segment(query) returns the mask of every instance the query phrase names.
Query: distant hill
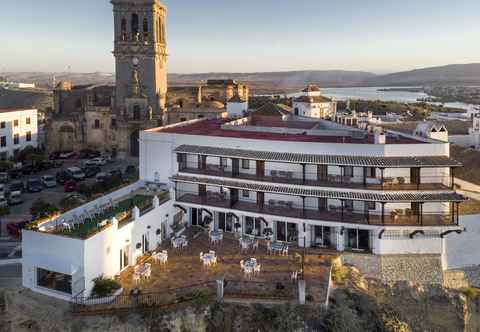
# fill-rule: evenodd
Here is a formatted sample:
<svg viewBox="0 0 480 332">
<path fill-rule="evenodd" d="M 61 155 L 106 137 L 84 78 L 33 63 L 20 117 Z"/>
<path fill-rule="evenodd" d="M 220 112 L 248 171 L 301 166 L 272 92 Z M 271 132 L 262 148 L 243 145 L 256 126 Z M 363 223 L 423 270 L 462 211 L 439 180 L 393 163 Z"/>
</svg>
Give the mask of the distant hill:
<svg viewBox="0 0 480 332">
<path fill-rule="evenodd" d="M 372 73 L 360 71 L 326 70 L 289 71 L 281 72 L 230 73 L 226 72 L 214 73 L 180 74 L 170 73 L 168 79 L 171 86 L 188 85 L 195 85 L 202 81 L 224 78 L 234 79 L 248 84 L 255 90 L 294 90 L 309 83 L 313 83 L 323 87 L 383 86 L 412 86 L 435 85 L 480 85 L 480 63 L 473 64 L 459 64 L 419 69 L 383 75 L 376 75 Z M 43 85 L 51 85 L 54 75 L 57 82 L 63 80 L 71 80 L 75 85 L 84 84 L 114 84 L 115 77 L 113 73 L 96 72 L 92 73 L 72 73 L 18 72 L 16 73 L 0 73 L 0 76 L 4 76 L 13 81 L 26 82 L 32 82 Z"/>
<path fill-rule="evenodd" d="M 461 85 L 480 84 L 480 63 L 474 63 L 470 64 L 455 64 L 443 66 L 426 68 L 371 77 L 364 82 L 365 85 L 376 86 L 398 86 L 402 85 L 406 86 L 421 85 L 439 85 L 443 84 L 450 85 Z"/>
</svg>

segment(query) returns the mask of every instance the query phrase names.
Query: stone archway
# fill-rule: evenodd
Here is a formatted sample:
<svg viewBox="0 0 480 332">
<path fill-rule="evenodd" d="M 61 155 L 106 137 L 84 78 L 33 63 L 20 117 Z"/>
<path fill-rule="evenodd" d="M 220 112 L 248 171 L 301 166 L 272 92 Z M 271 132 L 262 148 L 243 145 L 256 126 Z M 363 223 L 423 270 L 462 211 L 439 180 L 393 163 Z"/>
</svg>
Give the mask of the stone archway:
<svg viewBox="0 0 480 332">
<path fill-rule="evenodd" d="M 130 136 L 130 155 L 133 157 L 139 157 L 139 130 L 137 129 L 133 131 Z"/>
</svg>

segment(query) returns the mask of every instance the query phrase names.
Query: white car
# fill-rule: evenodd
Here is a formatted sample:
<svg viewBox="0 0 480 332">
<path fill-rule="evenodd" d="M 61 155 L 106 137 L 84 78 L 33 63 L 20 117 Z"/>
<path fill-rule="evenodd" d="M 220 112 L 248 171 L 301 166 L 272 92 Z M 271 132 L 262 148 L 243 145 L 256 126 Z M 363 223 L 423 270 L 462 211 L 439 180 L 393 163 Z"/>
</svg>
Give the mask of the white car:
<svg viewBox="0 0 480 332">
<path fill-rule="evenodd" d="M 101 157 L 97 157 L 97 158 L 92 159 L 85 162 L 85 165 L 88 166 L 103 166 L 107 164 L 107 162 L 105 158 Z"/>
<path fill-rule="evenodd" d="M 67 175 L 72 179 L 78 181 L 82 181 L 85 179 L 85 175 L 81 169 L 77 167 L 69 167 L 71 168 L 67 168 L 66 171 Z"/>
<path fill-rule="evenodd" d="M 45 175 L 41 177 L 41 181 L 43 185 L 47 188 L 53 188 L 57 186 L 56 180 L 54 176 L 50 175 Z"/>
</svg>

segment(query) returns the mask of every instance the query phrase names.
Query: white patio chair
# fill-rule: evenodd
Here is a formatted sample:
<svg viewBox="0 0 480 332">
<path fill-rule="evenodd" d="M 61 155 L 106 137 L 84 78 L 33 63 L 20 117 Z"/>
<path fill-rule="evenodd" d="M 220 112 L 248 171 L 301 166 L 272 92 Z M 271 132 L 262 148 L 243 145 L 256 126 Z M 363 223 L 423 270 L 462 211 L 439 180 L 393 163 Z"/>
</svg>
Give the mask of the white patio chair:
<svg viewBox="0 0 480 332">
<path fill-rule="evenodd" d="M 189 247 L 188 246 L 188 242 L 186 239 L 182 244 L 182 249 L 185 248 Z"/>
<path fill-rule="evenodd" d="M 136 273 L 135 272 L 132 276 L 133 283 L 138 284 L 140 281 L 140 275 Z"/>
<path fill-rule="evenodd" d="M 204 256 L 203 252 L 200 252 L 200 261 L 203 262 L 203 256 Z"/>
<path fill-rule="evenodd" d="M 252 248 L 255 253 L 258 249 L 259 245 L 259 241 L 257 239 L 254 243 Z"/>
<path fill-rule="evenodd" d="M 211 250 L 210 249 L 209 254 L 215 255 L 215 251 Z"/>
<path fill-rule="evenodd" d="M 281 255 L 288 256 L 288 245 L 285 245 L 283 248 L 282 253 L 283 254 Z"/>
<path fill-rule="evenodd" d="M 271 255 L 272 254 L 272 250 L 271 243 L 269 240 L 267 243 L 267 254 Z"/>
<path fill-rule="evenodd" d="M 291 280 L 296 281 L 298 278 L 298 271 L 293 271 L 295 272 L 292 272 L 291 276 Z"/>
<path fill-rule="evenodd" d="M 145 263 L 146 269 L 144 276 L 146 279 L 150 279 L 151 275 L 151 264 L 149 263 Z"/>
<path fill-rule="evenodd" d="M 217 265 L 217 258 L 216 256 L 214 257 L 213 257 L 212 261 L 211 259 L 211 264 L 215 266 Z"/>
<path fill-rule="evenodd" d="M 261 270 L 261 264 L 259 264 L 255 266 L 254 270 L 254 274 L 259 274 Z"/>
</svg>

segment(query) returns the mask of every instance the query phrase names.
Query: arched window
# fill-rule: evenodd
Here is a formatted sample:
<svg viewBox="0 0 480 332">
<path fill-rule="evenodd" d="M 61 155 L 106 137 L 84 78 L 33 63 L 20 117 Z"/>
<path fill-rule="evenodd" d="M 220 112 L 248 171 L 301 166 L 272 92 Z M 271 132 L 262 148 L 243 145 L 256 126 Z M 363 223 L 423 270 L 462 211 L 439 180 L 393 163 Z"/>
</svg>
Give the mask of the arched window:
<svg viewBox="0 0 480 332">
<path fill-rule="evenodd" d="M 127 41 L 127 22 L 125 18 L 123 18 L 121 22 L 121 40 L 123 41 Z"/>
<path fill-rule="evenodd" d="M 140 106 L 139 105 L 135 105 L 133 108 L 133 120 L 140 120 L 141 116 Z"/>
<path fill-rule="evenodd" d="M 146 42 L 147 39 L 148 41 L 149 33 L 148 21 L 146 17 L 143 21 L 143 38 Z"/>
<path fill-rule="evenodd" d="M 165 43 L 166 38 L 165 33 L 165 26 L 162 20 L 161 25 L 161 42 L 164 43 Z"/>
<path fill-rule="evenodd" d="M 134 41 L 138 41 L 139 39 L 139 18 L 137 14 L 135 13 L 133 13 L 131 19 L 131 26 L 132 38 Z"/>
<path fill-rule="evenodd" d="M 157 25 L 157 42 L 161 42 L 161 18 L 158 18 Z"/>
</svg>

